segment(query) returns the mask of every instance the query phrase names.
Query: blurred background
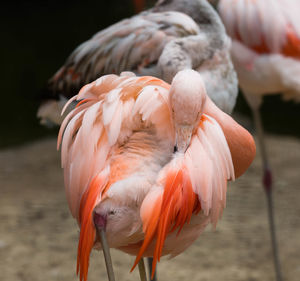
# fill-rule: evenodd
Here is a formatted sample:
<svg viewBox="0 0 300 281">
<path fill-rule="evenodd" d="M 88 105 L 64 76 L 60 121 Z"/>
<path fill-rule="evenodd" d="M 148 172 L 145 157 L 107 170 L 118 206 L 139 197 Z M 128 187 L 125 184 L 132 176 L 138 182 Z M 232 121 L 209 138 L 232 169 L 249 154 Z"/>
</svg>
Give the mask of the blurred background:
<svg viewBox="0 0 300 281">
<path fill-rule="evenodd" d="M 69 54 L 81 43 L 89 38 L 98 31 L 126 17 L 133 15 L 134 8 L 130 0 L 95 1 L 91 0 L 83 1 L 76 0 L 72 1 L 37 1 L 32 0 L 21 2 L 6 2 L 1 9 L 1 27 L 2 31 L 1 58 L 2 65 L 1 70 L 1 91 L 3 95 L 2 103 L 10 106 L 4 106 L 0 113 L 2 120 L 8 120 L 3 124 L 0 142 L 1 147 L 21 144 L 50 134 L 54 135 L 56 131 L 49 131 L 38 124 L 36 113 L 39 102 L 38 97 L 45 87 L 48 79 L 57 71 L 64 62 Z"/>
<path fill-rule="evenodd" d="M 77 227 L 68 210 L 63 188 L 62 172 L 55 146 L 57 129 L 47 129 L 41 126 L 35 115 L 39 102 L 39 95 L 46 85 L 47 81 L 59 68 L 74 48 L 100 30 L 126 17 L 133 15 L 134 9 L 131 0 L 41 1 L 31 1 L 20 2 L 6 2 L 2 4 L 0 13 L 1 29 L 1 96 L 0 176 L 0 279 L 8 281 L 23 280 L 78 280 L 75 276 L 76 251 L 78 235 Z M 158 280 L 212 280 L 218 278 L 224 280 L 274 280 L 274 275 L 269 238 L 265 200 L 261 184 L 260 160 L 259 153 L 249 171 L 241 179 L 230 185 L 228 196 L 228 205 L 222 220 L 214 232 L 209 228 L 188 251 L 173 260 L 164 259 L 158 268 Z M 300 270 L 300 191 L 299 187 L 300 173 L 300 105 L 292 102 L 282 102 L 279 95 L 266 97 L 261 110 L 267 135 L 267 144 L 275 177 L 275 207 L 280 253 L 285 280 L 299 280 Z M 115 251 L 113 257 L 116 269 L 117 280 L 138 280 L 137 272 L 128 273 L 134 258 Z M 240 94 L 234 114 L 235 118 L 254 134 L 249 108 Z M 106 280 L 102 255 L 96 252 L 92 256 L 89 280 Z"/>
</svg>

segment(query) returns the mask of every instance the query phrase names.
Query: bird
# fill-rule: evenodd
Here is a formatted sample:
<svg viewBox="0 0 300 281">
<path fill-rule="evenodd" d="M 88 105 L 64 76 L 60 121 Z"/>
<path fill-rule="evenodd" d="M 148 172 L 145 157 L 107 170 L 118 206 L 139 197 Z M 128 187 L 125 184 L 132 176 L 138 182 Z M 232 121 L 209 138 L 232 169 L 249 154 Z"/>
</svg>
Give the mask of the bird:
<svg viewBox="0 0 300 281">
<path fill-rule="evenodd" d="M 136 257 L 132 269 L 146 257 L 153 257 L 152 274 L 161 256 L 168 255 L 172 257 L 181 253 L 193 243 L 209 223 L 215 226 L 223 211 L 226 201 L 227 181 L 240 177 L 249 167 L 255 156 L 255 143 L 250 133 L 217 107 L 206 93 L 204 80 L 199 72 L 189 69 L 178 72 L 174 77 L 171 84 L 153 76 L 137 76 L 131 72 L 124 72 L 119 75 L 113 74 L 105 75 L 86 85 L 65 105 L 65 110 L 75 99 L 78 103 L 62 122 L 58 136 L 57 149 L 61 148 L 61 158 L 64 175 L 66 194 L 70 210 L 80 227 L 77 262 L 77 272 L 81 281 L 87 281 L 90 253 L 93 248 L 102 249 L 115 248 Z"/>
<path fill-rule="evenodd" d="M 234 106 L 237 94 L 237 78 L 229 55 L 230 41 L 218 16 L 205 0 L 195 0 L 189 1 L 173 0 L 171 1 L 158 1 L 155 7 L 130 19 L 124 20 L 98 33 L 92 38 L 78 47 L 70 56 L 63 67 L 49 80 L 49 88 L 52 93 L 52 97 L 47 95 L 45 100 L 38 109 L 38 117 L 42 123 L 47 125 L 60 124 L 63 119 L 60 113 L 66 99 L 72 97 L 75 91 L 100 75 L 113 72 L 118 73 L 128 69 L 139 75 L 150 74 L 164 79 L 169 82 L 178 71 L 185 68 L 193 68 L 201 72 L 206 82 L 208 93 L 221 109 L 230 114 Z M 136 11 L 140 11 L 144 5 L 144 1 L 135 0 Z"/>
<path fill-rule="evenodd" d="M 76 93 L 81 87 L 103 75 L 112 73 L 119 74 L 124 71 L 131 71 L 138 75 L 149 75 L 154 76 L 170 83 L 177 72 L 184 69 L 193 69 L 201 73 L 206 85 L 208 95 L 224 112 L 231 113 L 234 107 L 238 91 L 237 77 L 230 56 L 230 50 L 231 42 L 217 13 L 206 0 L 159 0 L 153 8 L 121 21 L 97 33 L 91 38 L 77 47 L 70 55 L 64 64 L 49 81 L 48 86 L 51 93 L 46 96 L 45 102 L 41 104 L 37 114 L 42 123 L 61 123 L 62 119 L 60 115 L 62 104 Z M 136 0 L 135 3 L 140 3 L 138 10 L 143 5 L 143 1 Z"/>
<path fill-rule="evenodd" d="M 254 119 L 258 137 L 263 166 L 263 184 L 267 197 L 270 226 L 275 269 L 276 269 L 276 277 L 278 281 L 282 280 L 282 276 L 277 245 L 273 210 L 272 187 L 272 175 L 263 134 L 263 128 L 260 113 L 260 109 L 264 96 L 273 94 L 282 93 L 283 99 L 292 99 L 296 101 L 300 101 L 300 56 L 300 22 L 298 12 L 300 9 L 300 2 L 291 0 L 266 0 L 262 1 L 240 0 L 220 0 L 218 6 L 218 11 L 229 35 L 232 39 L 232 48 L 231 52 L 234 65 L 237 72 L 240 87 L 252 111 Z"/>
</svg>

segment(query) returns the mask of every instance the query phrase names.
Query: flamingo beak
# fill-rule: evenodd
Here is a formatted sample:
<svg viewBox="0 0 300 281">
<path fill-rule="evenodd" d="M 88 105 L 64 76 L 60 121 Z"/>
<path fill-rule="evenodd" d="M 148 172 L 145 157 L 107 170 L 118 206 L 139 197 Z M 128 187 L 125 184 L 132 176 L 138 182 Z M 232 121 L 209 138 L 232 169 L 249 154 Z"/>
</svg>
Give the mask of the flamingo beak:
<svg viewBox="0 0 300 281">
<path fill-rule="evenodd" d="M 189 144 L 190 144 L 193 131 L 193 126 L 187 125 L 178 125 L 175 127 L 176 133 L 176 143 L 177 151 L 180 152 L 185 153 L 185 152 L 189 146 Z"/>
</svg>

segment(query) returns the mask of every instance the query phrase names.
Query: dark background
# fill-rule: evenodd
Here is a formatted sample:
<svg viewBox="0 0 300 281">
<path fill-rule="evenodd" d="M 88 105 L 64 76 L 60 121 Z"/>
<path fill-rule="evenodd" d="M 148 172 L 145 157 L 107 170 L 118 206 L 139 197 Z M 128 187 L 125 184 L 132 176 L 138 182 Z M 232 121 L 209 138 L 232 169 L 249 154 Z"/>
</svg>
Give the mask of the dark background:
<svg viewBox="0 0 300 281">
<path fill-rule="evenodd" d="M 36 117 L 36 113 L 39 102 L 38 96 L 46 84 L 48 79 L 55 73 L 64 62 L 67 57 L 79 44 L 88 39 L 98 31 L 123 18 L 128 17 L 134 14 L 134 9 L 131 0 L 112 0 L 108 1 L 100 0 L 35 1 L 31 0 L 24 2 L 2 3 L 0 12 L 1 40 L 1 104 L 0 117 L 2 121 L 1 127 L 0 148 L 23 143 L 42 137 L 57 134 L 57 129 L 48 130 L 40 125 Z M 267 132 L 300 136 L 300 105 L 292 102 L 282 102 L 279 96 L 266 97 L 262 108 L 263 118 Z M 250 116 L 249 108 L 240 94 L 236 111 Z"/>
</svg>

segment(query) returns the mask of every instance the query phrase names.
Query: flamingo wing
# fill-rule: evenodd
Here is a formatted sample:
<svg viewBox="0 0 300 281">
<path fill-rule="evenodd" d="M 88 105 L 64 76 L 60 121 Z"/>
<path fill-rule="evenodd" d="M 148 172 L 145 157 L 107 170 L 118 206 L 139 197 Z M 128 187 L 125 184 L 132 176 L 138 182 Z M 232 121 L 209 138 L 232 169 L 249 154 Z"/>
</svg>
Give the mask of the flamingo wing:
<svg viewBox="0 0 300 281">
<path fill-rule="evenodd" d="M 62 166 L 64 169 L 64 173 L 66 192 L 72 215 L 79 220 L 79 208 L 81 197 L 94 177 L 109 166 L 108 162 L 108 158 L 113 149 L 123 144 L 133 131 L 139 130 L 151 124 L 155 126 L 157 130 L 167 137 L 173 137 L 167 135 L 170 130 L 170 119 L 168 100 L 167 98 L 169 85 L 161 80 L 153 77 L 137 77 L 133 74 L 126 73 L 122 76 L 112 75 L 104 76 L 82 88 L 79 94 L 70 99 L 69 104 L 74 100 L 79 102 L 76 108 L 72 110 L 64 120 L 61 126 L 58 138 L 58 148 L 61 144 L 62 162 Z"/>
<path fill-rule="evenodd" d="M 129 19 L 126 19 L 111 26 L 97 33 L 89 40 L 83 43 L 77 48 L 73 52 L 69 57 L 66 62 L 58 71 L 50 81 L 50 87 L 55 92 L 62 92 L 66 94 L 71 91 L 75 90 L 104 74 L 113 73 L 119 74 L 123 71 L 133 71 L 138 74 L 147 75 L 154 71 L 155 65 L 165 45 L 173 38 L 194 35 L 199 31 L 197 24 L 188 16 L 182 13 L 176 12 L 169 12 L 155 13 L 145 12 Z"/>
<path fill-rule="evenodd" d="M 201 119 L 199 126 L 192 138 L 191 143 L 185 154 L 177 154 L 169 164 L 163 169 L 158 177 L 157 185 L 152 190 L 145 198 L 141 207 L 141 215 L 143 222 L 143 229 L 145 234 L 145 238 L 136 259 L 134 266 L 136 265 L 147 249 L 150 244 L 155 240 L 153 271 L 163 252 L 163 249 L 167 235 L 177 230 L 179 234 L 186 224 L 189 224 L 193 215 L 197 215 L 201 211 L 214 226 L 221 215 L 226 203 L 227 180 L 234 179 L 234 169 L 230 151 L 224 134 L 218 122 L 209 115 L 204 114 Z M 202 224 L 207 224 L 207 219 L 203 220 L 203 216 L 199 215 L 198 230 L 203 230 Z M 170 252 L 173 256 L 180 253 L 174 253 Z"/>
<path fill-rule="evenodd" d="M 298 14 L 300 7 L 300 2 L 292 0 L 266 0 L 262 1 L 248 0 L 221 0 L 218 8 L 228 33 L 234 39 L 239 41 L 251 49 L 260 54 L 269 54 L 276 53 L 300 59 L 300 20 Z"/>
<path fill-rule="evenodd" d="M 161 133 L 163 138 L 172 138 L 171 117 L 168 101 L 168 96 L 170 85 L 155 77 L 137 77 L 132 73 L 127 72 L 120 76 L 114 75 L 106 75 L 82 88 L 79 94 L 70 99 L 65 108 L 75 100 L 79 103 L 67 116 L 61 126 L 58 138 L 58 148 L 61 144 L 62 164 L 64 171 L 65 185 L 67 198 L 72 215 L 77 219 L 81 229 L 78 247 L 77 272 L 80 276 L 80 280 L 87 280 L 89 256 L 95 240 L 95 229 L 93 221 L 93 210 L 105 195 L 112 182 L 116 172 L 110 164 L 110 159 L 134 132 L 147 129 L 150 125 Z"/>
</svg>

